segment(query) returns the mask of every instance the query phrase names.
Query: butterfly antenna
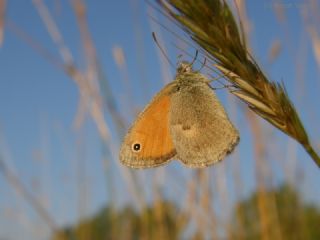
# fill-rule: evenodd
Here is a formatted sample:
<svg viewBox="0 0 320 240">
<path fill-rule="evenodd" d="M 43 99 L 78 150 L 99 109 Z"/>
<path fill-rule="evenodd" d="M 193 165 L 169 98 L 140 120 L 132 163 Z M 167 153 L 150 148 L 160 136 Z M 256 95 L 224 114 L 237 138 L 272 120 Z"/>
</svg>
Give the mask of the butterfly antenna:
<svg viewBox="0 0 320 240">
<path fill-rule="evenodd" d="M 206 64 L 207 58 L 204 58 L 204 63 L 203 61 L 202 65 L 198 71 L 200 72 L 205 66 Z"/>
<path fill-rule="evenodd" d="M 189 64 L 192 66 L 196 60 L 198 56 L 198 50 L 196 50 L 196 53 L 191 63 Z"/>
<path fill-rule="evenodd" d="M 172 67 L 175 68 L 175 65 L 171 62 L 166 53 L 159 43 L 156 37 L 155 32 L 152 32 L 152 36 L 155 42 L 163 55 Z"/>
</svg>

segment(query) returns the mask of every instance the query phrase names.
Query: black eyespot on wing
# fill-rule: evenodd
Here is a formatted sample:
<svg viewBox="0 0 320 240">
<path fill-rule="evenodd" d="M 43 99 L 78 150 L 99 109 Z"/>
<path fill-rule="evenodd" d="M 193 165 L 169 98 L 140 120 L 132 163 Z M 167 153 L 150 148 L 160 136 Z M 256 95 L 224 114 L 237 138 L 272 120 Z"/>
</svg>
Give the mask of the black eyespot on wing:
<svg viewBox="0 0 320 240">
<path fill-rule="evenodd" d="M 141 150 L 141 146 L 140 143 L 134 143 L 132 146 L 132 150 L 135 152 L 139 152 Z"/>
</svg>

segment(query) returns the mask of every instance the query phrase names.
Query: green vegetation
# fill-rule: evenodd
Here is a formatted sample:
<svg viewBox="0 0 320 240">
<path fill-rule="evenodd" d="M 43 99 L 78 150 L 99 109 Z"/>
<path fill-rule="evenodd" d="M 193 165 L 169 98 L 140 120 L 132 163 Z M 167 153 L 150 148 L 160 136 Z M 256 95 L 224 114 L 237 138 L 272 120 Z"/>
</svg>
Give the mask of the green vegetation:
<svg viewBox="0 0 320 240">
<path fill-rule="evenodd" d="M 267 227 L 263 228 L 261 223 L 262 219 L 259 213 L 258 197 L 262 197 L 259 192 L 255 192 L 246 199 L 236 203 L 235 208 L 230 218 L 230 231 L 227 239 L 233 240 L 240 239 L 248 240 L 265 239 L 279 239 L 301 240 L 310 239 L 315 240 L 320 239 L 320 210 L 316 207 L 312 205 L 304 203 L 297 191 L 288 185 L 283 185 L 275 189 L 264 192 L 263 196 L 265 204 L 273 214 L 269 215 Z M 115 239 L 129 239 L 133 240 L 146 239 L 181 239 L 182 234 L 187 230 L 188 224 L 187 214 L 178 211 L 176 206 L 173 202 L 165 201 L 138 211 L 130 207 L 126 207 L 121 209 L 116 209 L 112 207 L 107 207 L 91 218 L 83 221 L 76 226 L 65 228 L 55 234 L 52 240 L 77 240 L 92 239 L 96 240 Z M 188 237 L 191 239 L 204 239 L 200 229 L 195 229 L 195 232 Z M 275 202 L 273 207 L 271 202 Z"/>
<path fill-rule="evenodd" d="M 258 203 L 259 193 L 255 192 L 247 199 L 237 203 L 232 218 L 232 230 L 228 239 L 244 239 L 248 240 L 263 239 L 275 239 L 277 235 L 282 239 L 299 240 L 310 239 L 320 239 L 320 210 L 313 205 L 305 204 L 297 192 L 293 188 L 288 185 L 284 185 L 275 190 L 266 191 L 263 196 L 270 214 L 271 213 L 266 228 L 261 227 L 261 217 L 259 214 L 259 205 Z M 275 202 L 274 207 L 269 203 Z M 277 212 L 271 212 L 275 210 Z"/>
<path fill-rule="evenodd" d="M 76 226 L 72 227 L 68 227 L 56 233 L 52 240 L 58 240 L 67 239 L 69 240 L 92 239 L 96 240 L 115 239 L 137 240 L 142 239 L 180 239 L 183 228 L 184 229 L 186 221 L 183 215 L 178 213 L 177 206 L 170 202 L 163 201 L 156 203 L 152 206 L 147 206 L 140 211 L 138 211 L 129 206 L 121 209 L 116 209 L 113 207 L 107 207 L 91 218 L 84 220 Z"/>
</svg>

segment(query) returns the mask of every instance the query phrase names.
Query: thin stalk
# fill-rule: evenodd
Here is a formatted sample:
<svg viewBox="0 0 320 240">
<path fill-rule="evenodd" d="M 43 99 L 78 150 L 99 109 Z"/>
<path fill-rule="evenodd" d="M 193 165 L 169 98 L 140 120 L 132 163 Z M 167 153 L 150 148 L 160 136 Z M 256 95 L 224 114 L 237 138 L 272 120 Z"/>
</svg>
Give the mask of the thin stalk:
<svg viewBox="0 0 320 240">
<path fill-rule="evenodd" d="M 294 105 L 290 99 L 283 83 L 279 83 L 269 80 L 260 67 L 248 49 L 243 29 L 236 19 L 229 6 L 225 0 L 158 0 L 159 4 L 166 13 L 179 24 L 179 25 L 199 47 L 201 52 L 205 52 L 207 57 L 215 62 L 214 66 L 226 76 L 226 80 L 232 85 L 230 92 L 246 103 L 251 110 L 258 115 L 286 134 L 299 142 L 306 150 L 315 163 L 320 169 L 320 158 L 309 142 L 309 138 L 304 126 Z"/>
<path fill-rule="evenodd" d="M 309 142 L 305 144 L 302 144 L 302 145 L 306 151 L 314 161 L 320 169 L 320 158 L 319 156 L 313 148 Z"/>
</svg>

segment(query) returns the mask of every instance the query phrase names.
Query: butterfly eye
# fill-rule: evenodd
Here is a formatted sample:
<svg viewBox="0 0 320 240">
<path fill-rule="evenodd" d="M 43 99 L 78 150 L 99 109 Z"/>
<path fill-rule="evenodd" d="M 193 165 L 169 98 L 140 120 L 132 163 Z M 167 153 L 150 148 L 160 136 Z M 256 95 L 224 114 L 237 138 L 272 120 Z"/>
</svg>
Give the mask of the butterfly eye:
<svg viewBox="0 0 320 240">
<path fill-rule="evenodd" d="M 135 152 L 139 152 L 141 149 L 141 145 L 138 143 L 134 143 L 132 146 L 132 150 Z"/>
<path fill-rule="evenodd" d="M 191 67 L 189 64 L 184 66 L 183 67 L 181 72 L 183 73 L 187 73 L 191 72 Z"/>
</svg>

